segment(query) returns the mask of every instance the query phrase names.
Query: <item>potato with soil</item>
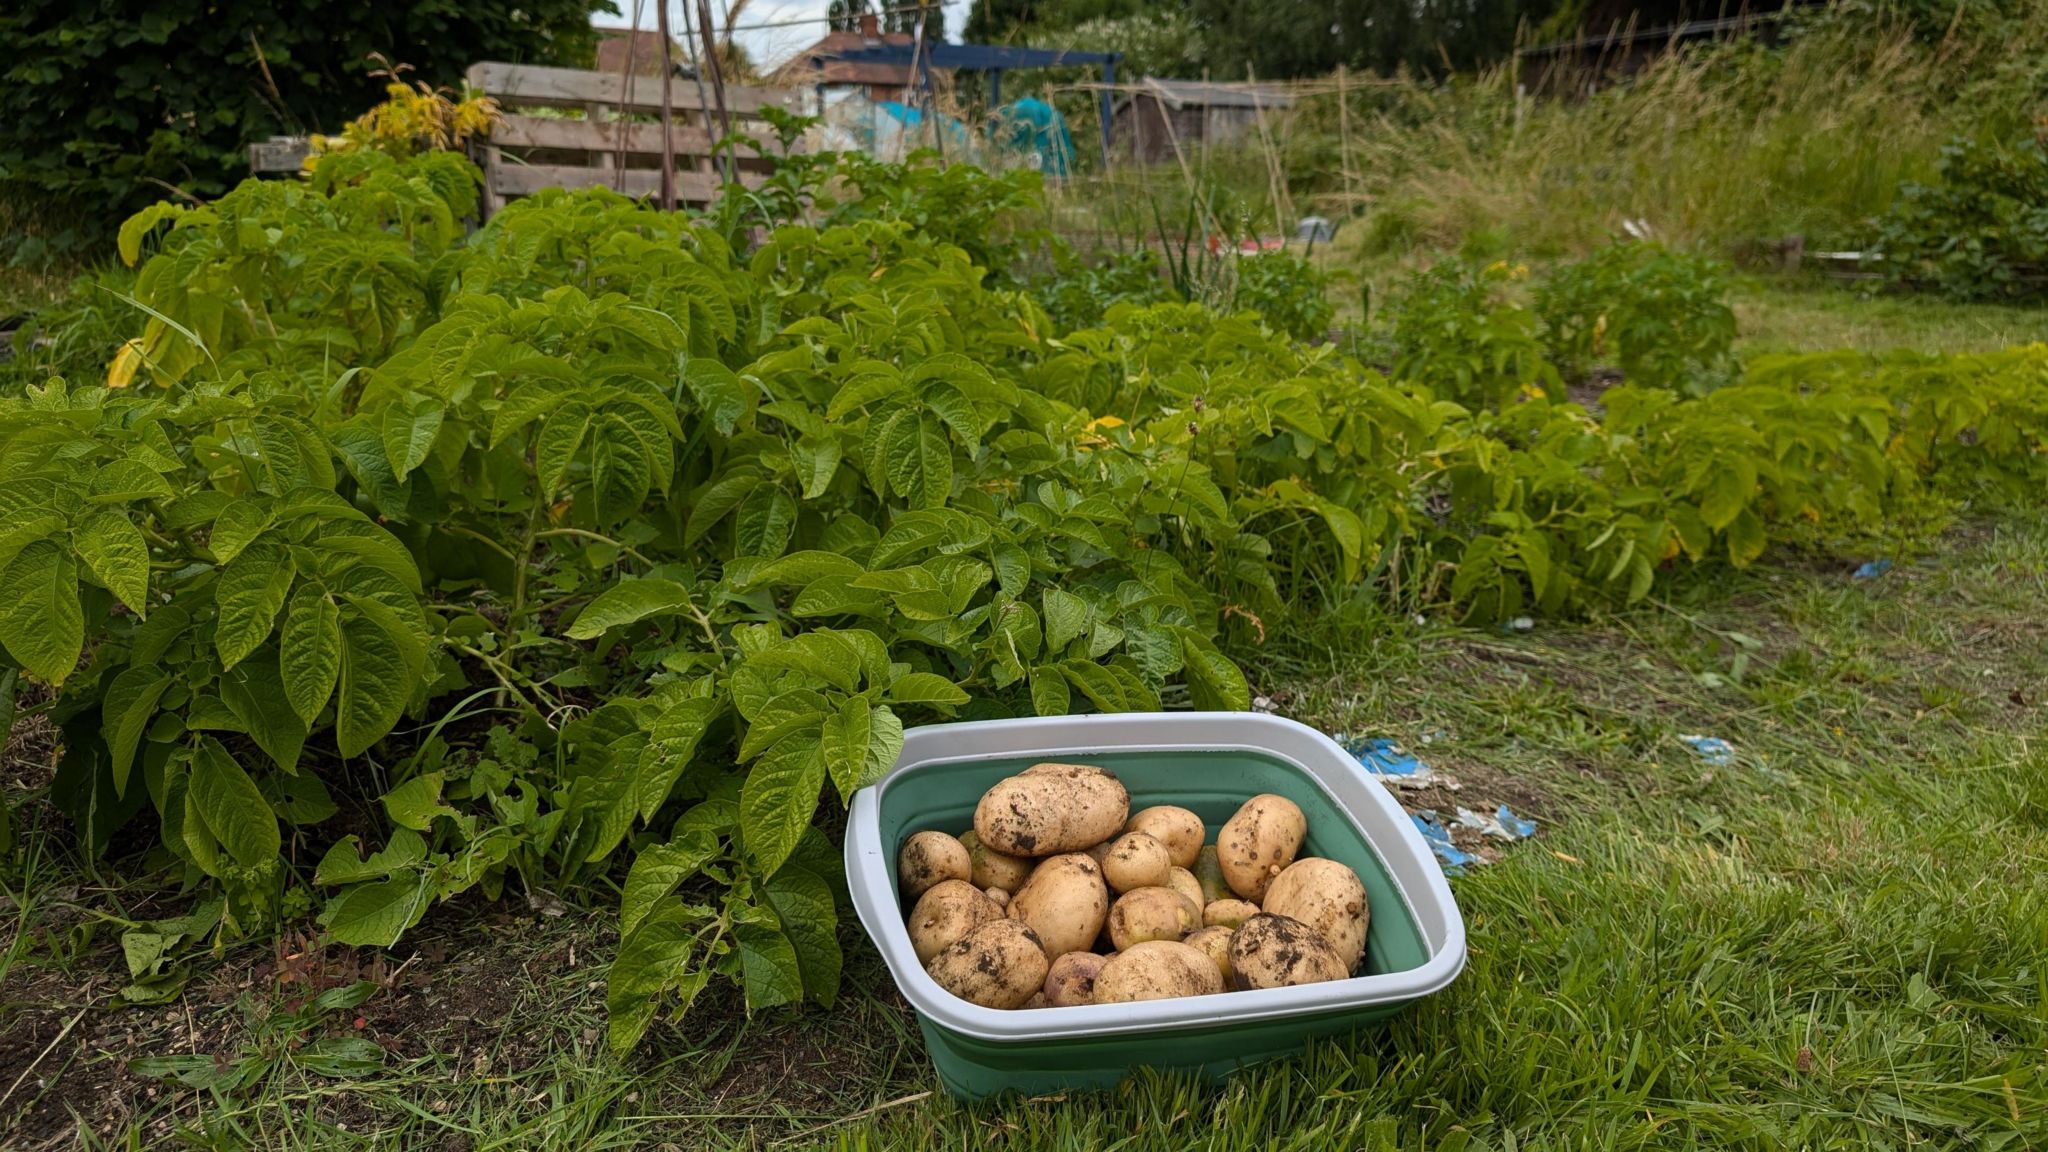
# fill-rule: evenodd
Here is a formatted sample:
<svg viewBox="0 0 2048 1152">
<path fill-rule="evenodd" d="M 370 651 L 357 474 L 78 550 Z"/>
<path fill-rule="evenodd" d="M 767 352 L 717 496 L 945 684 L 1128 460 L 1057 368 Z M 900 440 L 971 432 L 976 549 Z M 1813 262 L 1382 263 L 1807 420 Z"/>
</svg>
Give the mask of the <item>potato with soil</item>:
<svg viewBox="0 0 2048 1152">
<path fill-rule="evenodd" d="M 1204 952 L 1179 941 L 1156 940 L 1141 942 L 1119 952 L 1105 964 L 1095 982 L 1094 1003 L 1107 1004 L 1214 994 L 1224 990 L 1218 966 Z"/>
<path fill-rule="evenodd" d="M 1027 927 L 1017 920 L 999 919 L 984 923 L 936 954 L 928 965 L 928 972 L 942 988 L 963 999 L 988 1008 L 1019 1009 L 1042 991 L 1049 965 L 1039 938 Z"/>
<path fill-rule="evenodd" d="M 899 855 L 898 873 L 903 899 L 916 899 L 942 880 L 969 881 L 972 877 L 972 865 L 968 850 L 958 839 L 938 831 L 923 831 L 915 834 L 906 841 Z"/>
<path fill-rule="evenodd" d="M 1260 912 L 1259 906 L 1248 901 L 1231 898 L 1213 901 L 1204 907 L 1201 921 L 1205 927 L 1219 926 L 1235 929 Z"/>
<path fill-rule="evenodd" d="M 1289 799 L 1275 794 L 1264 794 L 1248 799 L 1219 831 L 1217 843 L 1219 863 L 1225 880 L 1237 897 L 1260 903 L 1270 881 L 1294 861 L 1306 834 L 1306 820 L 1300 808 Z"/>
<path fill-rule="evenodd" d="M 1167 848 L 1152 836 L 1142 832 L 1130 832 L 1112 841 L 1108 851 L 1101 860 L 1103 877 L 1111 889 L 1120 894 L 1137 888 L 1167 886 L 1172 866 Z"/>
<path fill-rule="evenodd" d="M 973 827 L 983 845 L 1005 854 L 1023 857 L 1043 857 L 1083 851 L 1115 835 L 1127 819 L 1129 799 L 1126 788 L 1114 775 L 1098 767 L 1044 762 L 998 782 L 983 795 L 976 808 Z"/>
<path fill-rule="evenodd" d="M 1199 914 L 1185 897 L 1169 888 L 1161 886 L 1135 889 L 1121 896 L 1110 909 L 1107 921 L 1107 930 L 1113 946 L 1123 952 L 1138 943 L 1165 940 L 1178 941 L 1199 926 Z"/>
<path fill-rule="evenodd" d="M 1337 953 L 1318 931 L 1290 917 L 1262 913 L 1245 922 L 1231 937 L 1229 956 L 1235 985 L 1242 989 L 1278 988 L 1343 979 L 1350 974 Z"/>
<path fill-rule="evenodd" d="M 1319 858 L 1306 858 L 1295 861 L 1268 885 L 1263 904 L 1265 912 L 1298 920 L 1316 930 L 1329 942 L 1348 972 L 1356 969 L 1364 954 L 1369 924 L 1369 902 L 1363 883 L 1352 869 L 1336 861 Z"/>
<path fill-rule="evenodd" d="M 909 934 L 920 963 L 928 965 L 937 954 L 985 923 L 1004 918 L 1004 912 L 982 892 L 966 881 L 944 880 L 933 886 L 918 899 L 908 919 Z"/>
<path fill-rule="evenodd" d="M 1167 805 L 1159 805 L 1143 809 L 1133 815 L 1125 826 L 1125 833 L 1141 832 L 1152 836 L 1167 848 L 1173 866 L 1191 869 L 1206 840 L 1205 825 L 1197 814 L 1185 808 Z"/>
<path fill-rule="evenodd" d="M 978 888 L 996 887 L 1013 894 L 1021 888 L 1036 865 L 1036 861 L 996 852 L 983 843 L 972 829 L 957 838 L 969 855 L 972 883 Z"/>
<path fill-rule="evenodd" d="M 1043 989 L 1043 994 L 1050 1006 L 1063 1007 L 1086 1005 L 1094 1002 L 1094 987 L 1107 958 L 1091 952 L 1078 951 L 1063 954 L 1052 962 Z"/>
<path fill-rule="evenodd" d="M 1103 881 L 1101 869 L 1084 853 L 1070 853 L 1045 859 L 1033 872 L 1029 880 L 1010 898 L 1008 914 L 1031 928 L 1046 946 L 1048 961 L 1069 952 L 1086 951 L 1101 932 L 1109 909 L 1109 895 Z"/>
</svg>

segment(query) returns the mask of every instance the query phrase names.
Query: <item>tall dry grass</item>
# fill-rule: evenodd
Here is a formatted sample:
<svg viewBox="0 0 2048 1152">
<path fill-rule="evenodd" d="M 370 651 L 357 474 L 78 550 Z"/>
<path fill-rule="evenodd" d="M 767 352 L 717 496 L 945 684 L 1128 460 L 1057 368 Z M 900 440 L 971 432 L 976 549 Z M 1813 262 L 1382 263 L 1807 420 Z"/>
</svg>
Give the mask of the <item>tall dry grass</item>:
<svg viewBox="0 0 2048 1152">
<path fill-rule="evenodd" d="M 1350 135 L 1351 165 L 1364 192 L 1362 224 L 1346 242 L 1363 257 L 1397 255 L 1417 249 L 1509 250 L 1540 256 L 1581 252 L 1632 222 L 1675 244 L 1724 248 L 1800 234 L 1818 246 L 1855 246 L 1868 235 L 1867 221 L 1888 208 L 1901 182 L 1928 175 L 1942 143 L 1955 134 L 2006 130 L 2025 123 L 2048 95 L 2040 86 L 2048 2 L 2031 35 L 1975 42 L 1953 39 L 1933 44 L 1837 18 L 1800 31 L 1773 49 L 1751 41 L 1667 55 L 1633 76 L 1596 87 L 1581 77 L 1550 85 L 1576 95 L 1530 97 L 1523 87 L 1535 79 L 1510 64 L 1448 85 L 1407 84 L 1374 90 L 1364 123 Z"/>
</svg>

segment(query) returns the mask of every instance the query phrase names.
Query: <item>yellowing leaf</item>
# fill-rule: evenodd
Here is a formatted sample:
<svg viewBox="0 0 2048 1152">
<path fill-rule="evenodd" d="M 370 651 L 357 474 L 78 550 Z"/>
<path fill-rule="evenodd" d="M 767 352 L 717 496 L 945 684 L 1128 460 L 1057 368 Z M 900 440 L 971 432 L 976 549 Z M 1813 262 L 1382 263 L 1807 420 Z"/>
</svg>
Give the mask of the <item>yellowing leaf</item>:
<svg viewBox="0 0 2048 1152">
<path fill-rule="evenodd" d="M 125 342 L 110 363 L 106 383 L 109 389 L 123 389 L 131 384 L 137 371 L 144 364 L 142 339 L 138 337 Z"/>
</svg>

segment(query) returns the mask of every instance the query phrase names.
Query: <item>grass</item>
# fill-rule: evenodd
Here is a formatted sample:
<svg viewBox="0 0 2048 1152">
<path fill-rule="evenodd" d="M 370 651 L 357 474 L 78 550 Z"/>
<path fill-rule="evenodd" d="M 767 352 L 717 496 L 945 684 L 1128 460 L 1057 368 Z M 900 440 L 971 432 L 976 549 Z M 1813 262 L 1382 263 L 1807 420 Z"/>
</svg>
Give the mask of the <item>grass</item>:
<svg viewBox="0 0 2048 1152">
<path fill-rule="evenodd" d="M 1777 279 L 1748 281 L 1732 300 L 1738 317 L 1739 355 L 1849 348 L 1875 351 L 1902 347 L 1929 353 L 1983 352 L 2048 339 L 2048 304 L 2017 306 L 1954 303 L 1926 296 L 1869 295 L 1846 286 Z"/>
<path fill-rule="evenodd" d="M 1457 802 L 1508 800 L 1543 823 L 1540 835 L 1453 885 L 1471 931 L 1471 965 L 1451 989 L 1374 1031 L 1212 1086 L 1147 1072 L 1111 1093 L 962 1106 L 935 1092 L 913 1021 L 870 950 L 850 930 L 847 990 L 835 1009 L 746 1020 L 732 998 L 716 998 L 621 1062 L 602 1052 L 602 966 L 614 941 L 609 911 L 550 918 L 457 908 L 438 913 L 389 960 L 289 943 L 272 956 L 250 947 L 200 965 L 182 1005 L 124 1010 L 105 1004 L 122 977 L 103 911 L 136 915 L 160 895 L 78 874 L 30 809 L 34 888 L 16 887 L 0 988 L 13 1054 L 0 1058 L 0 1084 L 24 1078 L 0 1115 L 20 1146 L 136 1146 L 177 1139 L 212 1147 L 606 1148 L 658 1143 L 676 1147 L 1350 1148 L 2043 1147 L 2048 1133 L 2048 763 L 2031 743 L 2048 669 L 2048 512 L 2034 508 L 1957 532 L 1939 561 L 1905 565 L 1871 583 L 1799 557 L 1691 589 L 1677 602 L 1518 636 L 1359 618 L 1270 655 L 1260 685 L 1287 713 L 1335 731 L 1390 733 L 1466 784 Z M 241 1088 L 194 1088 L 124 1070 L 134 1056 L 181 1057 L 192 1080 L 228 1066 L 254 1069 Z M 310 991 L 364 978 L 379 988 L 359 1009 L 291 1014 Z M 364 1037 L 384 1049 L 367 1070 L 334 1072 L 310 1040 Z M 1707 767 L 1675 739 L 1688 731 L 1722 735 L 1739 750 L 1731 766 Z M 83 1009 L 77 1028 L 27 1072 L 28 1058 Z"/>
</svg>

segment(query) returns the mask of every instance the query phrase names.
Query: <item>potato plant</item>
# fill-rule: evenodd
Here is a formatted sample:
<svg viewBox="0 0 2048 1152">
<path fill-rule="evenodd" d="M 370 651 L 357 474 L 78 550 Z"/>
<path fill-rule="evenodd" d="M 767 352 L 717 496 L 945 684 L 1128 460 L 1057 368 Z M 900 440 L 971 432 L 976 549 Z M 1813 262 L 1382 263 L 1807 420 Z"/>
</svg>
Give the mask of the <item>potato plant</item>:
<svg viewBox="0 0 2048 1152">
<path fill-rule="evenodd" d="M 1344 355 L 1193 304 L 1117 308 L 1097 327 L 1062 331 L 1009 271 L 1018 250 L 1001 208 L 1030 200 L 1028 177 L 813 157 L 699 219 L 664 214 L 606 191 L 532 196 L 465 236 L 479 179 L 460 157 L 360 152 L 325 157 L 305 183 L 250 183 L 206 206 L 150 208 L 121 229 L 136 324 L 102 379 L 47 379 L 0 399 L 0 635 L 10 678 L 50 684 L 64 748 L 52 794 L 93 853 L 140 834 L 208 912 L 136 929 L 127 996 L 146 1001 L 176 992 L 176 954 L 314 913 L 337 942 L 388 947 L 440 901 L 511 898 L 539 907 L 625 867 L 611 1037 L 623 1048 L 718 976 L 737 981 L 754 1009 L 836 993 L 837 854 L 816 819 L 894 762 L 905 726 L 957 717 L 1248 705 L 1247 681 L 1222 645 L 1250 646 L 1270 620 L 1368 594 L 1448 607 L 1474 620 L 1635 600 L 1689 565 L 1752 563 L 1771 540 L 1817 547 L 1925 528 L 1962 498 L 2040 481 L 2048 432 L 2048 349 L 1938 361 L 1811 357 L 1757 363 L 1742 383 L 1696 400 L 1640 385 L 1608 392 L 1600 416 L 1561 400 L 1528 332 L 1453 312 L 1489 304 L 1465 290 L 1441 292 L 1409 331 L 1446 345 L 1392 380 Z M 965 843 L 971 887 L 1014 887 L 1017 856 Z"/>
</svg>

